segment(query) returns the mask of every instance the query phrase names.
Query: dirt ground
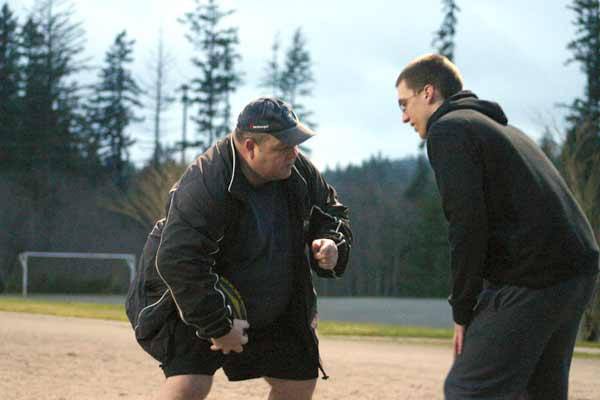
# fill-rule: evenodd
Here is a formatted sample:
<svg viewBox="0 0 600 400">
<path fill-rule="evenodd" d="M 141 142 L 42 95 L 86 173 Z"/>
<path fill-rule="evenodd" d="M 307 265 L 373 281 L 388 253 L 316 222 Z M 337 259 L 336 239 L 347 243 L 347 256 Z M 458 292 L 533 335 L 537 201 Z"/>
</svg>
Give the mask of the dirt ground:
<svg viewBox="0 0 600 400">
<path fill-rule="evenodd" d="M 164 378 L 157 364 L 138 347 L 128 324 L 119 322 L 0 312 L 0 400 L 51 400 L 152 399 Z M 443 379 L 451 363 L 450 347 L 446 344 L 426 344 L 381 340 L 322 338 L 322 351 L 326 369 L 332 379 L 318 383 L 315 399 L 402 399 L 423 400 L 442 399 L 441 391 Z M 576 358 L 573 363 L 571 377 L 571 399 L 584 400 L 600 400 L 600 360 Z M 229 383 L 222 373 L 218 371 L 209 400 L 267 399 L 268 386 L 263 380 Z"/>
</svg>

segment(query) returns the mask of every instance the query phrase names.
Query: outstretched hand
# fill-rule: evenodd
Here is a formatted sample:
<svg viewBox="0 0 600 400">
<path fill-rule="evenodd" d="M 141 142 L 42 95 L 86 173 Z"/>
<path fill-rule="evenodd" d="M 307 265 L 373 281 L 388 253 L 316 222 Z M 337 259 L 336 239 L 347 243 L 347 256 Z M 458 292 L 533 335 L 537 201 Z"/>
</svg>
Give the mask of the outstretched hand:
<svg viewBox="0 0 600 400">
<path fill-rule="evenodd" d="M 313 258 L 318 262 L 318 266 L 323 269 L 332 270 L 336 266 L 338 259 L 338 250 L 336 245 L 334 241 L 330 239 L 317 239 L 312 242 L 311 250 L 312 248 Z"/>
</svg>

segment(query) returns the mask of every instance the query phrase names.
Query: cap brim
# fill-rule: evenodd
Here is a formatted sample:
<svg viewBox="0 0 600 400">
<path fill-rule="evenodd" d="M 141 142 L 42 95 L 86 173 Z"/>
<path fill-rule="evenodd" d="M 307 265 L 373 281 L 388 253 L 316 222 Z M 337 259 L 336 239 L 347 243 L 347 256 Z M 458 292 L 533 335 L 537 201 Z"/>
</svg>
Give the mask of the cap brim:
<svg viewBox="0 0 600 400">
<path fill-rule="evenodd" d="M 287 145 L 291 146 L 295 146 L 300 144 L 307 140 L 316 135 L 316 133 L 308 127 L 302 124 L 303 123 L 299 123 L 295 126 L 282 131 L 269 133 Z"/>
</svg>

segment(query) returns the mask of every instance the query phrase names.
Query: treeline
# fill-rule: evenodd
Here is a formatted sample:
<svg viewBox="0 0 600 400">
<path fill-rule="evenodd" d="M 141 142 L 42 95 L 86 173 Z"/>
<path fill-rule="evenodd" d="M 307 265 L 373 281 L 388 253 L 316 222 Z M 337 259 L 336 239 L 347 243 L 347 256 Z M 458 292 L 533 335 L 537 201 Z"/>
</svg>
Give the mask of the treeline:
<svg viewBox="0 0 600 400">
<path fill-rule="evenodd" d="M 0 219 L 0 275 L 12 277 L 18 274 L 17 254 L 27 250 L 50 251 L 95 251 L 128 252 L 143 241 L 144 232 L 131 226 L 128 220 L 99 206 L 100 200 L 125 187 L 134 170 L 125 157 L 128 138 L 122 132 L 134 115 L 110 104 L 110 99 L 122 94 L 122 104 L 128 104 L 128 94 L 138 89 L 129 80 L 127 67 L 130 43 L 121 35 L 107 54 L 118 70 L 102 69 L 98 83 L 87 88 L 76 80 L 87 67 L 81 56 L 83 49 L 82 27 L 72 21 L 72 10 L 55 8 L 53 2 L 45 2 L 20 22 L 6 3 L 0 9 Z M 111 80 L 117 75 L 123 78 L 114 84 Z"/>
<path fill-rule="evenodd" d="M 341 280 L 315 279 L 319 295 L 347 296 L 447 297 L 449 272 L 447 234 L 447 226 L 442 213 L 437 192 L 427 160 L 422 157 L 393 160 L 375 156 L 361 165 L 325 172 L 326 180 L 335 187 L 343 203 L 350 208 L 352 226 L 355 237 L 350 268 Z"/>
<path fill-rule="evenodd" d="M 232 10 L 223 10 L 215 0 L 195 1 L 191 11 L 182 15 L 179 21 L 187 30 L 185 37 L 194 48 L 189 60 L 195 72 L 192 78 L 172 88 L 169 77 L 171 62 L 161 36 L 157 41 L 157 51 L 145 76 L 137 76 L 133 69 L 135 42 L 124 30 L 117 32 L 100 65 L 92 65 L 85 54 L 85 32 L 71 3 L 59 0 L 39 0 L 27 15 L 16 15 L 7 2 L 0 3 L 0 195 L 0 278 L 7 277 L 12 290 L 19 273 L 17 255 L 24 251 L 104 252 L 138 253 L 154 220 L 163 211 L 165 190 L 175 179 L 174 171 L 180 171 L 186 160 L 185 152 L 198 154 L 231 130 L 231 96 L 243 82 L 237 28 L 226 24 Z M 298 27 L 282 55 L 279 37 L 275 38 L 271 58 L 265 61 L 265 72 L 257 86 L 288 99 L 310 123 L 311 112 L 303 103 L 311 94 L 313 82 L 312 64 L 305 37 Z M 164 143 L 162 119 L 178 93 L 193 130 L 189 135 L 184 131 L 180 142 L 169 144 Z M 131 131 L 144 120 L 150 121 L 151 129 L 146 129 L 146 136 L 154 139 L 152 155 L 141 168 L 131 162 L 130 153 L 135 143 Z M 141 184 L 164 176 L 167 182 L 152 182 L 144 190 L 158 190 L 157 199 L 144 201 L 162 205 L 150 211 L 146 204 L 143 218 L 132 218 L 131 201 Z M 43 290 L 61 290 L 65 288 L 47 282 L 59 280 L 46 279 Z M 86 290 L 97 285 L 91 284 L 72 288 Z"/>
</svg>

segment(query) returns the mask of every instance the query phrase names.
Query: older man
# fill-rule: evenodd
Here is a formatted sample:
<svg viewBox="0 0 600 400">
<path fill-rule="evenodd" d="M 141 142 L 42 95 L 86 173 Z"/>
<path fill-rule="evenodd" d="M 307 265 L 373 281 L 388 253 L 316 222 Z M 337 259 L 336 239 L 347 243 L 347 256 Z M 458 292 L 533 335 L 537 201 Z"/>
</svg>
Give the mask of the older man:
<svg viewBox="0 0 600 400">
<path fill-rule="evenodd" d="M 316 326 L 316 300 L 310 270 L 323 277 L 337 278 L 344 272 L 349 256 L 351 240 L 347 209 L 338 201 L 336 193 L 326 182 L 309 160 L 299 153 L 298 145 L 315 134 L 300 122 L 289 106 L 278 98 L 259 98 L 246 106 L 239 116 L 237 126 L 233 133 L 210 148 L 191 165 L 172 191 L 166 218 L 158 223 L 145 248 L 139 276 L 128 297 L 128 313 L 141 346 L 159 361 L 167 379 L 159 394 L 159 399 L 203 399 L 210 392 L 214 372 L 222 367 L 231 381 L 264 377 L 271 387 L 270 400 L 312 399 L 320 366 Z M 237 288 L 246 304 L 248 320 L 235 319 L 216 283 L 223 276 Z"/>
</svg>

